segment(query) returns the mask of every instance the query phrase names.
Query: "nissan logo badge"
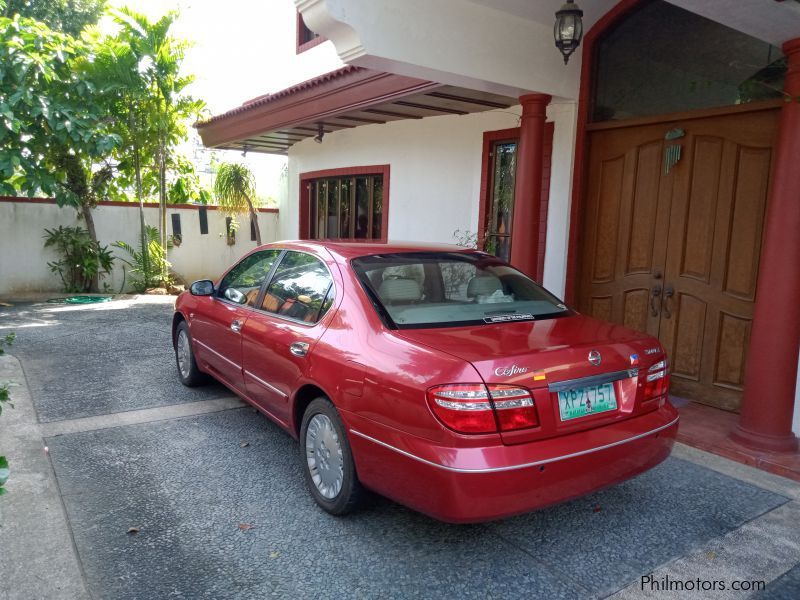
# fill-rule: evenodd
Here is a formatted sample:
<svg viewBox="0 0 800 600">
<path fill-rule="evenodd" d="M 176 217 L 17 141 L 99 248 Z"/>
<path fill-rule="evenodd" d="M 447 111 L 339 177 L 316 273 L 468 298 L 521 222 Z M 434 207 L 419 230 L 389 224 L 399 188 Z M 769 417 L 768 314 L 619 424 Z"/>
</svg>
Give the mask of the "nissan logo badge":
<svg viewBox="0 0 800 600">
<path fill-rule="evenodd" d="M 601 361 L 601 355 L 599 351 L 592 349 L 588 355 L 588 359 L 591 364 L 596 366 L 600 365 Z"/>
</svg>

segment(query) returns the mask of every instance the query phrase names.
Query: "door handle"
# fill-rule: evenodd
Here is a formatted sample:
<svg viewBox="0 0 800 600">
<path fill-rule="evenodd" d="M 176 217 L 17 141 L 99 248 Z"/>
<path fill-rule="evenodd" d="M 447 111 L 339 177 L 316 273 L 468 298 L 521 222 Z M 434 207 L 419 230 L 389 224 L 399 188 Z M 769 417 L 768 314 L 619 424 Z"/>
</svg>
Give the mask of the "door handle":
<svg viewBox="0 0 800 600">
<path fill-rule="evenodd" d="M 237 333 L 239 333 L 241 329 L 242 325 L 242 324 L 238 319 L 231 321 L 230 328 L 231 330 Z"/>
<path fill-rule="evenodd" d="M 663 310 L 665 318 L 670 319 L 672 315 L 669 307 L 669 300 L 673 297 L 674 293 L 674 289 L 672 285 L 668 285 L 664 291 Z"/>
<path fill-rule="evenodd" d="M 651 297 L 650 302 L 651 314 L 654 318 L 659 315 L 659 311 L 657 305 L 657 299 L 660 298 L 662 292 L 662 288 L 660 285 L 656 285 L 651 288 Z"/>
<path fill-rule="evenodd" d="M 293 342 L 289 347 L 291 353 L 296 356 L 300 357 L 304 357 L 307 355 L 309 348 L 309 344 L 304 342 Z"/>
</svg>

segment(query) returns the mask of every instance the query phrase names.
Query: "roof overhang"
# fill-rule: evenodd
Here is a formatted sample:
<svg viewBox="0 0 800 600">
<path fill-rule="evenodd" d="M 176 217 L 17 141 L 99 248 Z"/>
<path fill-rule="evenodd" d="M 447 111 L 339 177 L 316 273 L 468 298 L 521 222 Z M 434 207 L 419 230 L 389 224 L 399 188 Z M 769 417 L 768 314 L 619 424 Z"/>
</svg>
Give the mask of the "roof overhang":
<svg viewBox="0 0 800 600">
<path fill-rule="evenodd" d="M 293 144 L 318 135 L 320 129 L 326 134 L 340 130 L 404 119 L 420 119 L 428 116 L 457 115 L 509 107 L 519 102 L 515 98 L 449 86 L 430 81 L 351 66 L 347 66 L 278 92 L 253 99 L 232 110 L 195 125 L 205 146 L 222 149 L 233 149 L 285 155 Z"/>
</svg>

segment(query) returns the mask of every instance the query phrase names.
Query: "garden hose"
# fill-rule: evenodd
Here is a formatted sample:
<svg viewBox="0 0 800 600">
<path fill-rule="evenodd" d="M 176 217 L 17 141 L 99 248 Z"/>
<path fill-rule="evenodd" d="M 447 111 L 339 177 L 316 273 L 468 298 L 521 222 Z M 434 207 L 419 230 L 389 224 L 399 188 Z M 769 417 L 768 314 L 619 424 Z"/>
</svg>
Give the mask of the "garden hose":
<svg viewBox="0 0 800 600">
<path fill-rule="evenodd" d="M 71 297 L 47 299 L 47 303 L 60 304 L 90 304 L 94 303 L 107 302 L 112 300 L 112 296 L 69 296 Z"/>
</svg>

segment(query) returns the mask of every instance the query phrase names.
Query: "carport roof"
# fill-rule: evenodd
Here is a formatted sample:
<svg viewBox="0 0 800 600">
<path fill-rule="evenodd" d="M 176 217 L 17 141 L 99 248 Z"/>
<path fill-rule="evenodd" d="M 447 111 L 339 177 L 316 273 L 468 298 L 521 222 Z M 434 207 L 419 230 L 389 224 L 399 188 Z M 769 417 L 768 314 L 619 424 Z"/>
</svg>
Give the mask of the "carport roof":
<svg viewBox="0 0 800 600">
<path fill-rule="evenodd" d="M 352 66 L 347 66 L 277 92 L 252 99 L 229 111 L 195 124 L 205 146 L 222 149 L 233 149 L 284 155 L 294 143 L 317 135 L 321 127 L 325 134 L 344 129 L 405 119 L 420 119 L 428 116 L 457 115 L 509 107 L 519 102 L 515 98 Z"/>
</svg>

